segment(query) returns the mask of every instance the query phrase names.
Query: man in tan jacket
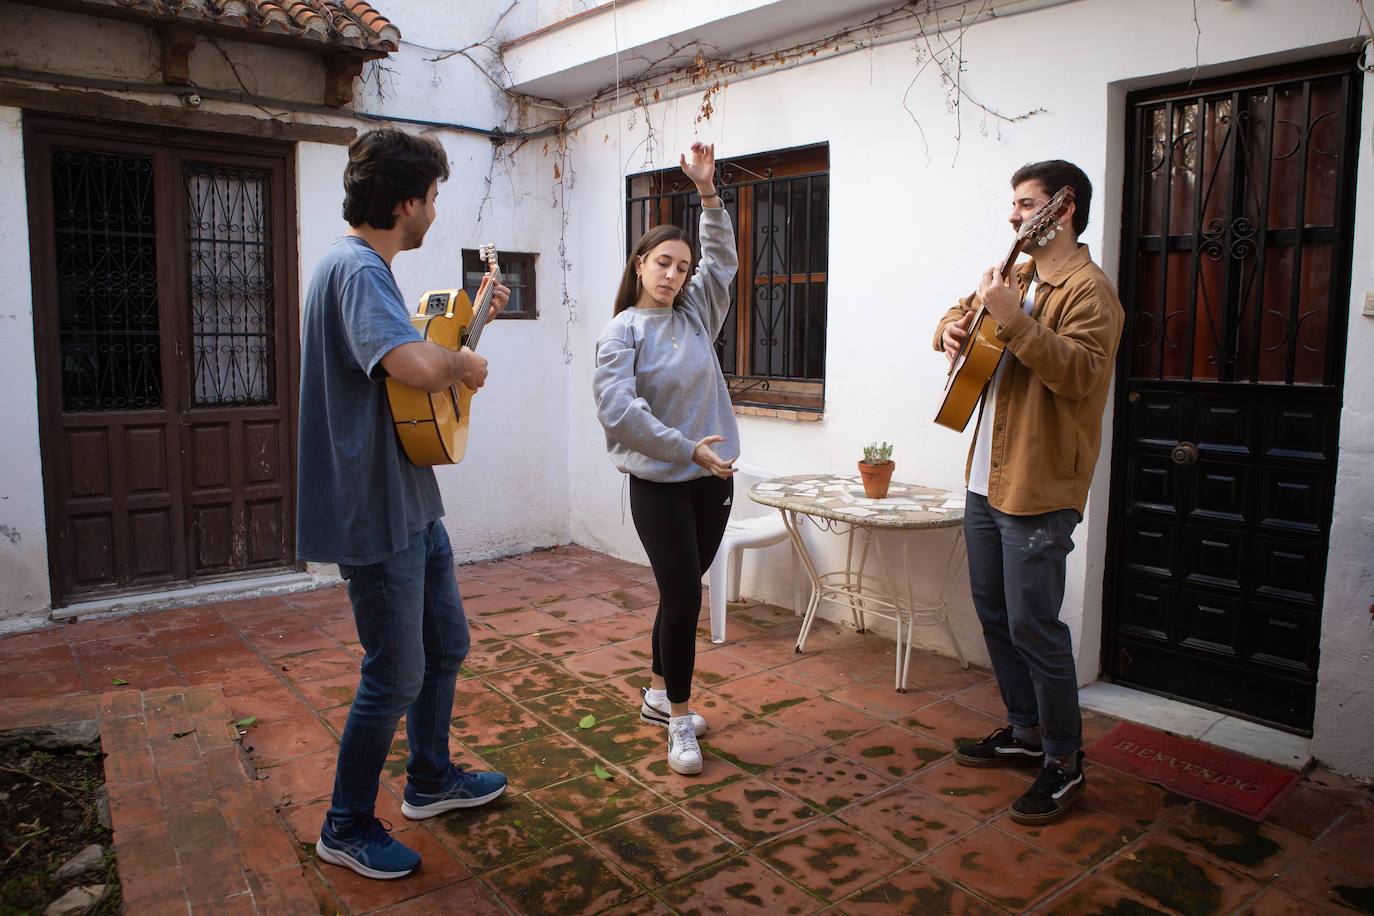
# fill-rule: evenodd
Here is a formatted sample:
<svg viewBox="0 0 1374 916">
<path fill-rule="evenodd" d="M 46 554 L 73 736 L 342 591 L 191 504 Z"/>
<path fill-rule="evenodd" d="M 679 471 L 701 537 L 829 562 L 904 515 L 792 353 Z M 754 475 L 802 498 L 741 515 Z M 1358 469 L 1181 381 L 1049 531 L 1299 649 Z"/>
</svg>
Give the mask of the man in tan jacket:
<svg viewBox="0 0 1374 916">
<path fill-rule="evenodd" d="M 1088 221 L 1092 186 L 1082 170 L 1060 159 L 1025 165 L 1012 176 L 1013 200 L 1010 222 L 1016 230 L 1066 184 L 1075 194 L 1052 238 L 1028 251 L 1032 258 L 1016 271 L 1016 287 L 1008 285 L 994 266 L 984 273 L 976 291 L 942 316 L 934 345 L 954 360 L 982 303 L 1006 350 L 985 394 L 966 469 L 967 495 L 964 527 L 972 595 L 1010 722 L 981 741 L 956 749 L 956 762 L 968 766 L 1027 766 L 1041 769 L 1034 786 L 1012 804 L 1009 815 L 1020 823 L 1039 824 L 1058 819 L 1083 792 L 1082 727 L 1070 630 L 1059 618 L 1072 532 L 1080 520 L 1100 448 L 1102 420 L 1124 317 L 1114 286 L 1077 241 Z"/>
</svg>

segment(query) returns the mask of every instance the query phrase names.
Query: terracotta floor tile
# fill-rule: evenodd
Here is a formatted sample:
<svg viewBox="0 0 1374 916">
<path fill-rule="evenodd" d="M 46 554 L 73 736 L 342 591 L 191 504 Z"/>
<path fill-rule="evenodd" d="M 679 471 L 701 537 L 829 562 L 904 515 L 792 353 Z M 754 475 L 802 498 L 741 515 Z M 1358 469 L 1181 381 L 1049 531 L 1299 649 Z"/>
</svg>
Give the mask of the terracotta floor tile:
<svg viewBox="0 0 1374 916">
<path fill-rule="evenodd" d="M 563 691 L 523 700 L 520 705 L 535 714 L 558 729 L 572 733 L 579 729 L 579 723 L 588 715 L 594 716 L 598 721 L 619 718 L 631 713 L 637 714 L 640 706 L 640 698 L 637 692 L 633 695 L 614 689 L 608 685 L 584 685 L 572 690 Z"/>
<path fill-rule="evenodd" d="M 719 732 L 754 719 L 753 715 L 737 705 L 718 696 L 709 690 L 696 687 L 689 702 L 689 708 L 703 717 L 708 725 L 708 735 L 712 731 Z"/>
<path fill-rule="evenodd" d="M 614 677 L 622 677 L 642 671 L 648 667 L 642 659 L 613 645 L 590 651 L 567 656 L 562 661 L 563 667 L 576 676 L 588 681 L 599 681 Z"/>
<path fill-rule="evenodd" d="M 327 751 L 293 758 L 271 767 L 258 767 L 256 772 L 260 785 L 276 806 L 292 804 L 299 805 L 323 798 L 327 798 L 332 794 L 337 751 Z"/>
<path fill-rule="evenodd" d="M 254 649 L 267 658 L 281 660 L 282 668 L 290 668 L 295 657 L 312 650 L 331 649 L 339 649 L 338 641 L 310 623 L 303 621 L 299 626 L 286 628 L 260 635 L 251 635 L 246 638 Z"/>
<path fill-rule="evenodd" d="M 601 595 L 605 593 L 633 588 L 639 585 L 636 579 L 610 572 L 588 572 L 577 575 L 568 580 L 572 585 L 591 595 Z"/>
<path fill-rule="evenodd" d="M 109 775 L 107 770 L 108 801 L 112 826 L 117 831 L 154 824 L 165 824 L 161 791 L 156 780 L 141 782 L 116 782 Z"/>
<path fill-rule="evenodd" d="M 531 610 L 532 606 L 509 589 L 497 589 L 481 595 L 468 596 L 464 594 L 463 601 L 465 613 L 470 620 L 486 621 L 504 616 L 509 613 Z"/>
<path fill-rule="evenodd" d="M 602 916 L 675 916 L 678 911 L 671 909 L 657 898 L 651 895 L 645 894 L 628 902 L 604 911 Z"/>
<path fill-rule="evenodd" d="M 173 867 L 151 874 L 129 874 L 121 867 L 120 879 L 125 907 L 125 912 L 161 916 L 173 914 L 184 916 L 189 912 L 189 904 L 186 898 L 186 880 L 180 868 L 174 865 Z"/>
<path fill-rule="evenodd" d="M 80 621 L 66 624 L 63 628 L 68 641 L 73 644 L 149 633 L 149 628 L 142 614 L 132 614 L 124 616 L 97 620 Z"/>
<path fill-rule="evenodd" d="M 1244 910 L 1246 916 L 1316 916 L 1322 914 L 1351 913 L 1350 903 L 1338 897 L 1332 899 L 1330 906 L 1324 906 L 1313 901 L 1300 898 L 1275 888 L 1269 888 L 1258 895 Z"/>
<path fill-rule="evenodd" d="M 1069 863 L 1081 866 L 1096 866 L 1142 835 L 1142 831 L 1109 816 L 1086 810 L 1073 810 L 1061 819 L 1046 825 L 1033 827 L 1018 824 L 1005 814 L 992 821 L 1003 830 Z"/>
<path fill-rule="evenodd" d="M 492 871 L 486 878 L 515 913 L 557 916 L 599 912 L 629 900 L 641 893 L 635 885 L 616 870 L 596 851 L 581 841 L 561 845 L 546 857 Z"/>
<path fill-rule="evenodd" d="M 909 779 L 906 784 L 981 820 L 991 818 L 1005 811 L 1013 801 L 1030 788 L 1031 780 L 1015 771 L 995 768 L 968 768 L 946 761 L 924 769 Z"/>
<path fill-rule="evenodd" d="M 237 668 L 250 664 L 256 665 L 261 663 L 261 658 L 251 646 L 236 635 L 227 639 L 187 648 L 177 648 L 169 650 L 169 657 L 174 668 L 183 675 Z"/>
<path fill-rule="evenodd" d="M 561 628 L 568 624 L 544 612 L 521 604 L 519 607 L 488 612 L 477 618 L 503 636 L 509 639 Z"/>
<path fill-rule="evenodd" d="M 1348 810 L 1348 803 L 1311 785 L 1305 781 L 1293 788 L 1271 808 L 1264 821 L 1311 839 L 1315 839 L 1320 835 Z"/>
<path fill-rule="evenodd" d="M 984 826 L 953 841 L 922 860 L 923 866 L 994 903 L 1014 912 L 1022 912 L 1081 874 L 1081 869 L 1035 848 L 1018 838 L 1002 832 L 991 826 Z"/>
<path fill-rule="evenodd" d="M 899 724 L 944 746 L 952 749 L 962 744 L 974 742 L 1003 726 L 1005 722 L 973 708 L 948 700 L 943 700 L 923 707 L 895 720 Z"/>
<path fill-rule="evenodd" d="M 376 880 L 363 877 L 346 868 L 320 862 L 320 873 L 350 912 L 362 913 L 392 905 L 401 901 L 457 885 L 470 879 L 472 873 L 426 829 L 419 827 L 402 828 L 398 825 L 392 836 L 421 855 L 422 863 L 416 871 L 402 880 Z"/>
<path fill-rule="evenodd" d="M 574 839 L 576 835 L 556 818 L 526 795 L 508 794 L 491 803 L 477 808 L 455 810 L 425 822 L 429 829 L 473 871 L 480 874 L 531 858 L 542 859 L 556 848 Z"/>
<path fill-rule="evenodd" d="M 1368 908 L 1371 901 L 1370 887 L 1374 887 L 1374 860 L 1369 853 L 1370 847 L 1367 840 L 1362 846 L 1348 847 L 1340 851 L 1319 844 L 1310 848 L 1274 885 L 1278 889 L 1299 898 L 1325 906 L 1338 906 L 1355 909 Z"/>
<path fill-rule="evenodd" d="M 569 600 L 545 605 L 540 609 L 549 615 L 567 624 L 583 626 L 594 620 L 619 615 L 623 610 L 622 606 L 591 596 L 585 596 Z"/>
<path fill-rule="evenodd" d="M 498 771 L 505 773 L 525 791 L 531 791 L 572 777 L 591 773 L 596 760 L 588 751 L 562 736 L 554 734 L 520 744 L 482 751 L 484 759 Z"/>
<path fill-rule="evenodd" d="M 975 709 L 992 717 L 1000 723 L 1006 723 L 1006 709 L 994 678 L 979 684 L 976 684 L 953 695 L 952 698 L 962 705 Z"/>
<path fill-rule="evenodd" d="M 192 805 L 213 794 L 214 786 L 209 777 L 209 771 L 203 762 L 176 766 L 158 766 L 157 781 L 160 788 L 162 802 L 165 809 L 172 809 L 185 805 Z"/>
<path fill-rule="evenodd" d="M 0 643 L 6 657 L 19 656 L 37 649 L 67 645 L 67 637 L 65 627 L 57 625 L 47 625 L 35 630 L 4 636 Z"/>
<path fill-rule="evenodd" d="M 1348 807 L 1344 815 L 1318 840 L 1322 846 L 1341 851 L 1365 847 L 1374 831 L 1374 804 L 1367 802 L 1362 805 Z M 1366 799 L 1370 797 L 1366 789 Z"/>
<path fill-rule="evenodd" d="M 1173 838 L 1151 834 L 1124 850 L 1101 867 L 1097 873 L 1139 894 L 1155 905 L 1187 913 L 1228 913 L 1258 892 L 1262 885 L 1202 855 Z"/>
<path fill-rule="evenodd" d="M 708 752 L 734 764 L 746 772 L 758 774 L 805 755 L 816 748 L 815 742 L 763 720 L 752 720 L 717 732 L 712 731 L 698 740 Z"/>
<path fill-rule="evenodd" d="M 532 607 L 541 608 L 547 605 L 582 597 L 588 593 L 565 580 L 560 579 L 513 590 L 503 594 L 504 599 L 516 599 Z"/>
<path fill-rule="evenodd" d="M 11 699 L 33 697 L 48 697 L 85 692 L 89 689 L 86 681 L 81 672 L 75 667 L 25 673 L 21 676 L 0 674 L 0 697 Z M 95 689 L 100 690 L 107 689 L 111 684 L 106 680 L 95 684 Z"/>
<path fill-rule="evenodd" d="M 1096 875 L 1090 875 L 1055 896 L 1036 912 L 1045 916 L 1084 916 L 1101 913 L 1129 913 L 1138 916 L 1168 916 L 1168 912 L 1160 909 L 1152 902 Z"/>
<path fill-rule="evenodd" d="M 689 916 L 704 914 L 795 914 L 814 914 L 821 905 L 812 895 L 801 889 L 758 860 L 748 856 L 739 856 L 716 863 L 677 883 L 658 889 L 657 894 L 679 913 Z"/>
<path fill-rule="evenodd" d="M 924 690 L 910 682 L 905 692 L 899 693 L 894 689 L 892 681 L 886 678 L 875 678 L 870 680 L 841 687 L 830 692 L 829 696 L 877 718 L 891 720 L 938 701 L 941 695 Z"/>
<path fill-rule="evenodd" d="M 772 667 L 772 672 L 776 675 L 826 693 L 873 678 L 874 672 L 858 665 L 845 657 L 835 654 L 818 654 L 809 653 L 794 656 L 794 659 Z"/>
<path fill-rule="evenodd" d="M 918 860 L 931 851 L 978 827 L 980 823 L 977 819 L 920 793 L 899 786 L 860 802 L 838 813 L 835 818 L 908 858 Z"/>
<path fill-rule="evenodd" d="M 267 874 L 250 871 L 246 872 L 246 877 L 259 913 L 299 914 L 307 916 L 317 912 L 327 912 L 326 906 L 333 906 L 332 898 L 324 905 L 312 894 L 312 885 L 304 878 L 299 867 Z M 312 872 L 315 876 L 318 882 L 318 872 Z"/>
<path fill-rule="evenodd" d="M 930 764 L 950 756 L 949 750 L 926 738 L 893 725 L 884 725 L 835 744 L 834 749 L 892 779 L 902 779 Z"/>
<path fill-rule="evenodd" d="M 354 672 L 321 679 L 296 682 L 292 685 L 303 701 L 316 711 L 333 708 L 351 706 L 359 683 L 359 675 Z"/>
<path fill-rule="evenodd" d="M 70 646 L 63 642 L 57 644 L 18 649 L 7 642 L 4 645 L 4 654 L 0 656 L 0 677 L 21 677 L 36 672 L 54 669 L 71 670 L 77 666 L 77 658 Z"/>
<path fill-rule="evenodd" d="M 119 871 L 122 877 L 147 876 L 179 867 L 175 846 L 172 840 L 167 825 L 159 819 L 157 822 L 145 824 L 117 831 L 114 837 Z"/>
<path fill-rule="evenodd" d="M 243 641 L 238 631 L 216 614 L 198 622 L 153 629 L 156 639 L 167 652 L 180 651 L 209 644 L 214 644 L 232 640 Z"/>
<path fill-rule="evenodd" d="M 669 803 L 635 779 L 624 769 L 612 766 L 605 768 L 612 778 L 602 779 L 595 775 L 584 775 L 528 793 L 529 797 L 570 825 L 581 836 L 613 826 L 626 820 L 664 807 Z"/>
<path fill-rule="evenodd" d="M 606 645 L 606 641 L 587 628 L 576 626 L 566 626 L 559 629 L 546 631 L 516 638 L 513 642 L 539 658 L 558 659 L 575 653 L 599 648 Z"/>
<path fill-rule="evenodd" d="M 183 874 L 193 876 L 185 891 L 194 911 L 198 905 L 235 896 L 248 894 L 249 888 L 233 845 L 222 843 L 218 845 L 195 849 L 185 849 L 178 845 L 178 858 Z"/>
<path fill-rule="evenodd" d="M 575 677 L 557 663 L 550 662 L 536 664 L 485 675 L 483 679 L 492 686 L 516 700 L 525 700 L 540 697 L 548 694 L 575 689 L 582 685 L 582 681 Z"/>
<path fill-rule="evenodd" d="M 590 844 L 600 850 L 619 867 L 651 889 L 673 882 L 686 875 L 736 852 L 739 847 L 681 809 L 667 808 L 618 825 L 586 838 Z"/>
<path fill-rule="evenodd" d="M 908 665 L 908 687 L 916 687 L 945 697 L 994 679 L 993 672 L 988 668 L 973 665 L 963 668 L 955 658 L 930 652 L 917 651 L 912 653 Z"/>
<path fill-rule="evenodd" d="M 184 684 L 184 678 L 173 666 L 169 658 L 160 656 L 135 656 L 107 662 L 82 666 L 82 672 L 89 683 L 97 689 L 105 689 L 111 686 L 125 686 L 115 682 L 124 681 L 129 686 L 144 690 L 170 684 Z"/>
<path fill-rule="evenodd" d="M 802 695 L 798 703 L 790 699 L 765 706 L 761 712 L 769 721 L 806 737 L 818 744 L 823 745 L 841 741 L 879 726 L 883 721 L 846 704 L 821 696 Z"/>
<path fill-rule="evenodd" d="M 761 775 L 763 780 L 796 796 L 808 804 L 828 812 L 833 812 L 848 805 L 877 794 L 892 785 L 891 779 L 830 748 L 817 751 L 784 764 Z"/>
<path fill-rule="evenodd" d="M 455 708 L 450 727 L 450 733 L 458 740 L 482 752 L 517 744 L 549 735 L 553 730 L 549 725 L 533 713 L 520 705 L 503 698 L 500 702 L 484 706 L 471 712 Z"/>
<path fill-rule="evenodd" d="M 652 620 L 647 620 L 641 615 L 631 612 L 598 618 L 578 628 L 597 637 L 601 644 L 616 643 L 635 638 L 646 636 L 652 632 Z"/>
<path fill-rule="evenodd" d="M 767 671 L 760 671 L 716 685 L 706 684 L 711 690 L 751 712 L 762 715 L 776 714 L 789 706 L 816 699 L 821 696 L 818 692 L 792 682 Z"/>
<path fill-rule="evenodd" d="M 627 587 L 614 589 L 600 594 L 601 599 L 615 604 L 625 610 L 629 610 L 652 606 L 656 606 L 659 600 L 657 588 L 651 585 L 637 583 Z"/>
<path fill-rule="evenodd" d="M 1283 872 L 1311 846 L 1311 840 L 1268 823 L 1261 823 L 1197 802 L 1158 830 L 1166 833 L 1234 868 L 1251 874 L 1263 883 L 1271 876 Z"/>
<path fill-rule="evenodd" d="M 321 724 L 315 716 L 309 714 L 271 722 L 260 722 L 252 726 L 242 740 L 255 765 L 259 767 L 272 767 L 292 758 L 321 752 L 332 753 L 337 751 L 338 744 L 333 734 Z"/>
<path fill-rule="evenodd" d="M 683 799 L 704 794 L 721 787 L 744 779 L 746 775 L 740 768 L 712 753 L 709 748 L 704 747 L 703 773 L 685 776 L 670 769 L 666 761 L 666 741 L 660 751 L 622 766 L 660 795 L 672 799 Z"/>
<path fill-rule="evenodd" d="M 255 616 L 285 613 L 295 614 L 294 608 L 282 596 L 265 596 L 217 603 L 213 607 L 226 619 L 250 618 Z"/>
<path fill-rule="evenodd" d="M 542 662 L 539 656 L 512 641 L 506 640 L 487 647 L 474 647 L 464 662 L 463 674 L 494 674 Z"/>
<path fill-rule="evenodd" d="M 1168 821 L 1191 803 L 1189 799 L 1147 782 L 1105 766 L 1094 766 L 1085 771 L 1087 786 L 1078 804 L 1079 807 L 1104 813 L 1126 824 L 1143 829 Z"/>
<path fill-rule="evenodd" d="M 747 778 L 697 796 L 684 803 L 684 807 L 700 819 L 726 834 L 747 848 L 800 826 L 818 816 L 821 812 L 794 796 L 758 778 Z"/>
<path fill-rule="evenodd" d="M 277 657 L 275 666 L 292 683 L 330 678 L 344 675 L 359 676 L 360 666 L 357 657 L 331 642 L 327 647 L 291 653 Z"/>
<path fill-rule="evenodd" d="M 1000 916 L 1004 911 L 991 906 L 972 894 L 917 865 L 903 870 L 869 886 L 847 898 L 841 903 L 839 909 L 850 916 L 888 916 L 899 913 L 915 916 Z"/>
<path fill-rule="evenodd" d="M 576 729 L 569 732 L 575 740 L 588 747 L 604 761 L 625 764 L 651 755 L 666 754 L 667 745 L 666 732 L 662 726 L 643 722 L 637 712 L 622 717 L 598 721 L 594 727 L 586 729 Z"/>
<path fill-rule="evenodd" d="M 295 691 L 277 679 L 274 683 L 264 684 L 251 691 L 238 695 L 227 695 L 233 720 L 255 716 L 257 724 L 262 725 L 292 719 L 309 713 L 310 709 Z"/>
<path fill-rule="evenodd" d="M 460 913 L 464 916 L 506 916 L 508 911 L 498 901 L 495 895 L 476 880 L 467 880 L 424 895 L 412 898 L 374 912 L 378 916 L 432 916 L 437 913 Z"/>
<path fill-rule="evenodd" d="M 837 900 L 902 868 L 909 862 L 906 858 L 831 818 L 824 819 L 766 843 L 756 849 L 755 854 L 784 875 L 832 902 Z"/>
<path fill-rule="evenodd" d="M 454 704 L 453 705 L 454 715 L 470 715 L 483 708 L 510 702 L 508 698 L 479 678 L 475 677 L 464 678 L 460 677 L 456 684 Z"/>
</svg>

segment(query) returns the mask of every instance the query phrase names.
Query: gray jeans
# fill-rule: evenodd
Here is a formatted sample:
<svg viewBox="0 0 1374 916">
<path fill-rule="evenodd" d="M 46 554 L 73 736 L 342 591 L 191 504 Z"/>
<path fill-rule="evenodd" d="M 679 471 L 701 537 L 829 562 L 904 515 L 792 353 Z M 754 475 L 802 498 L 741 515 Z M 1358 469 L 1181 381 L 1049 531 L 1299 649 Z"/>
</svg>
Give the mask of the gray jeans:
<svg viewBox="0 0 1374 916">
<path fill-rule="evenodd" d="M 1058 619 L 1064 594 L 1067 554 L 1074 548 L 1071 535 L 1081 517 L 1074 508 L 1033 516 L 1009 516 L 989 506 L 986 498 L 968 491 L 964 519 L 971 592 L 1010 723 L 1020 726 L 1039 726 L 1046 756 L 1067 760 L 1083 745 L 1075 663 L 1069 627 Z"/>
</svg>

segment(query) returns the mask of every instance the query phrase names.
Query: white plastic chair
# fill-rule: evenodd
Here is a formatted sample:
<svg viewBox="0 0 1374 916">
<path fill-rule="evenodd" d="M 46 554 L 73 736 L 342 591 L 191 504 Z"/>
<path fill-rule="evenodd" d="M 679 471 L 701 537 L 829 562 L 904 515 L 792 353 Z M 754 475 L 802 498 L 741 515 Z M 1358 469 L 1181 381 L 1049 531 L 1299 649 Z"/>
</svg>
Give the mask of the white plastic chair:
<svg viewBox="0 0 1374 916">
<path fill-rule="evenodd" d="M 737 461 L 731 515 L 722 540 L 709 571 L 709 593 L 712 642 L 725 643 L 726 602 L 739 600 L 742 551 L 749 548 L 762 548 L 789 540 L 780 511 L 753 502 L 748 496 L 748 490 L 753 484 L 779 475 Z M 796 556 L 792 551 L 793 610 L 801 608 L 801 579 L 798 575 Z"/>
</svg>

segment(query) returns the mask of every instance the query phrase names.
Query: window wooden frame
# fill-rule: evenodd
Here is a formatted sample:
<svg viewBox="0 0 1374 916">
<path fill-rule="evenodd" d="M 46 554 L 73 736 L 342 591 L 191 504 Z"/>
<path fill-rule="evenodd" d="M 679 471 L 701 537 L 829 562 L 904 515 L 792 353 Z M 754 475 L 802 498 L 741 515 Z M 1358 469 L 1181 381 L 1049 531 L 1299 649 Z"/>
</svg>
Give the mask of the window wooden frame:
<svg viewBox="0 0 1374 916">
<path fill-rule="evenodd" d="M 497 250 L 497 258 L 503 277 L 503 281 L 511 290 L 510 302 L 496 317 L 500 319 L 532 320 L 538 318 L 536 295 L 536 253 L 512 252 Z M 482 277 L 488 270 L 477 249 L 462 249 L 463 287 L 470 297 L 475 299 Z"/>
</svg>

